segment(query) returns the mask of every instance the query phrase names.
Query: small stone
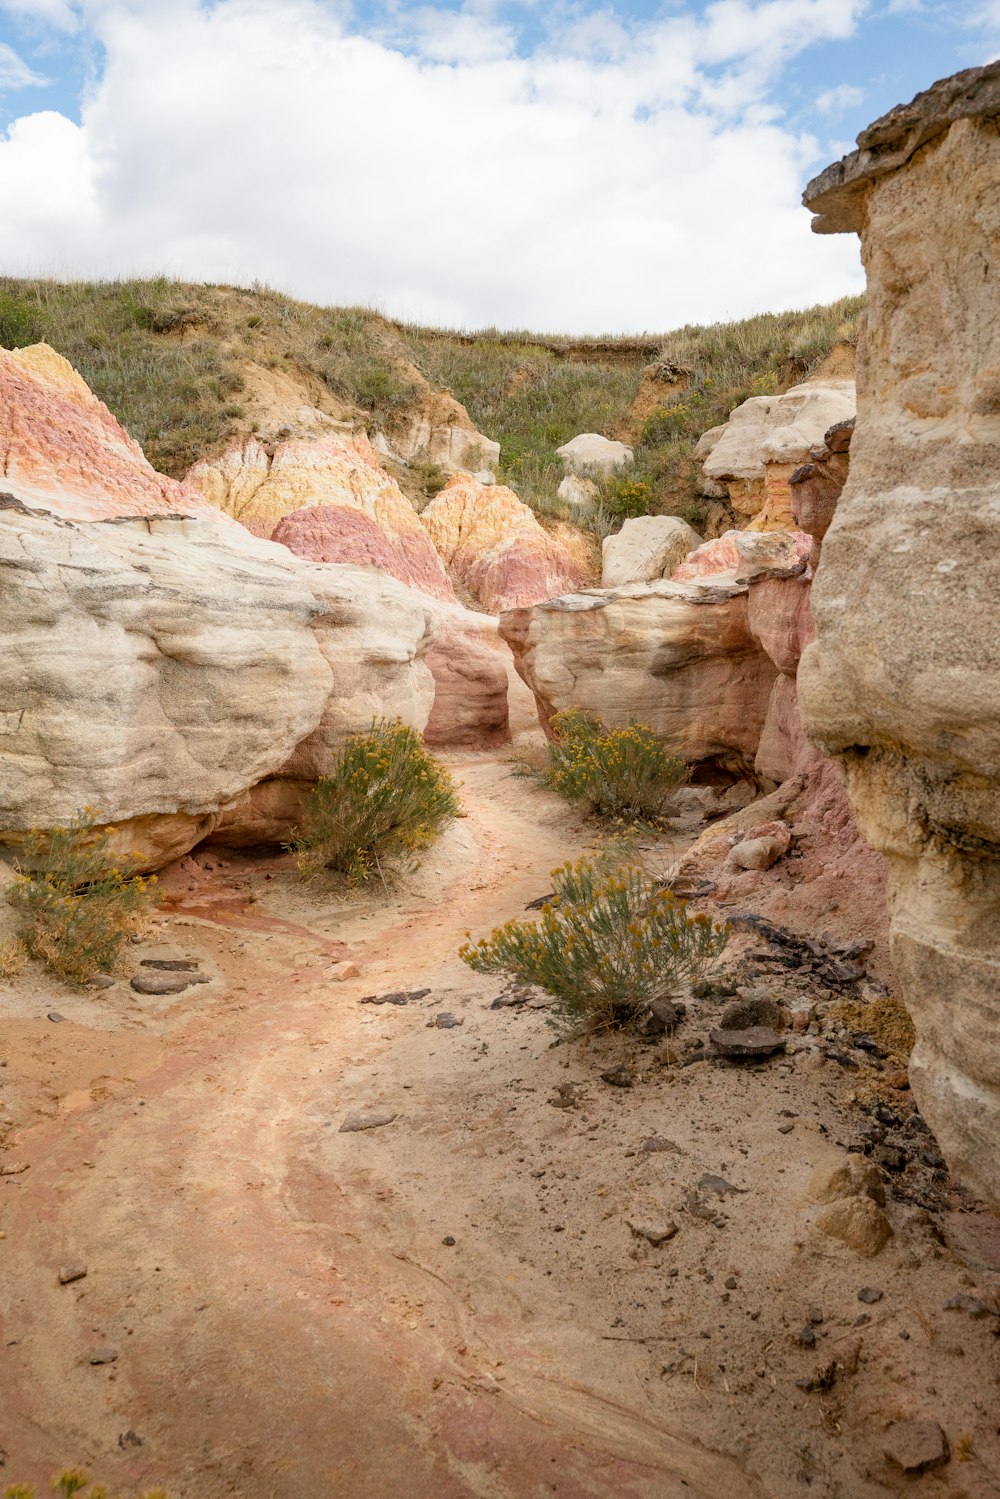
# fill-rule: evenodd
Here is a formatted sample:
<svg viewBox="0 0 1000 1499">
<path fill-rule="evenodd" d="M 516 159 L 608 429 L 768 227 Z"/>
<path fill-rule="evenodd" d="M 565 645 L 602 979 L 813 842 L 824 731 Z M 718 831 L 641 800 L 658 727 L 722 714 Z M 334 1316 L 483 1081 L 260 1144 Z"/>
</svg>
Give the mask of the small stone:
<svg viewBox="0 0 1000 1499">
<path fill-rule="evenodd" d="M 455 1246 L 457 1241 L 456 1241 L 455 1237 L 450 1234 L 443 1237 L 442 1244 L 449 1247 Z"/>
<path fill-rule="evenodd" d="M 745 1194 L 748 1189 L 741 1189 L 733 1185 L 720 1176 L 709 1173 L 705 1173 L 699 1178 L 698 1187 L 706 1190 L 721 1198 L 731 1195 Z"/>
<path fill-rule="evenodd" d="M 819 1215 L 816 1222 L 821 1231 L 839 1240 L 863 1256 L 871 1257 L 878 1253 L 892 1236 L 892 1228 L 880 1207 L 870 1197 L 854 1197 L 837 1200 Z"/>
<path fill-rule="evenodd" d="M 903 1171 L 906 1165 L 906 1154 L 901 1150 L 883 1145 L 877 1147 L 873 1153 L 873 1159 L 886 1170 L 896 1173 Z"/>
<path fill-rule="evenodd" d="M 652 1136 L 643 1140 L 639 1147 L 639 1154 L 668 1153 L 684 1154 L 681 1147 L 667 1137 Z"/>
<path fill-rule="evenodd" d="M 784 1048 L 785 1038 L 776 1031 L 766 1026 L 754 1026 L 744 1029 L 723 1030 L 719 1029 L 709 1032 L 709 1039 L 718 1055 L 733 1058 L 740 1058 L 767 1055 Z"/>
<path fill-rule="evenodd" d="M 738 1286 L 738 1281 L 736 1276 L 729 1276 L 724 1283 L 725 1288 L 730 1291 L 735 1290 Z"/>
<path fill-rule="evenodd" d="M 110 1347 L 103 1347 L 96 1350 L 90 1357 L 90 1365 L 105 1365 L 117 1361 L 118 1355 L 116 1350 Z"/>
<path fill-rule="evenodd" d="M 398 1006 L 415 1003 L 424 998 L 432 991 L 428 988 L 412 991 L 392 991 L 382 995 L 370 995 L 362 997 L 359 1003 L 377 1005 L 390 1004 Z"/>
<path fill-rule="evenodd" d="M 359 978 L 361 974 L 361 969 L 358 964 L 350 961 L 346 960 L 332 964 L 326 971 L 326 976 L 330 981 L 339 982 Z"/>
<path fill-rule="evenodd" d="M 817 1336 L 813 1327 L 809 1326 L 804 1326 L 794 1336 L 795 1342 L 800 1346 L 807 1348 L 814 1348 L 817 1341 Z"/>
<path fill-rule="evenodd" d="M 811 1324 L 815 1326 L 823 1325 L 824 1320 L 824 1316 L 821 1308 L 814 1306 L 808 1310 L 808 1319 Z"/>
<path fill-rule="evenodd" d="M 168 972 L 193 972 L 197 970 L 198 964 L 196 960 L 176 959 L 165 959 L 147 958 L 140 961 L 140 966 L 151 969 Z"/>
<path fill-rule="evenodd" d="M 17 1161 L 4 1162 L 0 1164 L 0 1175 L 9 1176 L 15 1176 L 25 1173 L 29 1168 L 29 1163 Z"/>
<path fill-rule="evenodd" d="M 779 1124 L 777 1128 L 779 1133 L 783 1135 L 787 1135 L 792 1132 L 794 1128 L 794 1124 L 790 1122 Z"/>
<path fill-rule="evenodd" d="M 93 989 L 103 990 L 114 986 L 115 980 L 111 974 L 103 973 L 95 974 L 89 981 L 88 986 Z"/>
<path fill-rule="evenodd" d="M 82 1263 L 72 1263 L 60 1268 L 58 1272 L 58 1282 L 63 1285 L 72 1283 L 85 1277 L 88 1272 L 88 1267 Z"/>
<path fill-rule="evenodd" d="M 894 1423 L 887 1432 L 883 1449 L 885 1457 L 904 1472 L 916 1474 L 925 1472 L 946 1464 L 950 1457 L 950 1449 L 945 1435 L 939 1424 L 931 1419 L 915 1419 Z"/>
<path fill-rule="evenodd" d="M 393 1122 L 398 1116 L 396 1112 L 380 1111 L 367 1112 L 361 1111 L 351 1111 L 345 1118 L 338 1132 L 359 1132 L 383 1127 Z"/>
<path fill-rule="evenodd" d="M 118 1444 L 120 1449 L 124 1450 L 130 1447 L 140 1447 L 144 1444 L 142 1439 L 134 1430 L 130 1429 L 125 1432 L 120 1434 L 118 1438 Z"/>
<path fill-rule="evenodd" d="M 921 1153 L 921 1161 L 931 1169 L 940 1170 L 946 1168 L 946 1163 L 943 1157 L 935 1151 L 925 1151 Z"/>
<path fill-rule="evenodd" d="M 47 1017 L 50 1022 L 57 1023 L 63 1022 L 64 1018 L 60 1013 L 54 1011 L 52 1012 L 48 1012 Z"/>
<path fill-rule="evenodd" d="M 634 1078 L 631 1068 L 625 1063 L 616 1068 L 605 1071 L 600 1074 L 602 1081 L 612 1086 L 620 1088 L 630 1088 L 634 1086 Z"/>
<path fill-rule="evenodd" d="M 456 1016 L 450 1012 L 440 1012 L 426 1023 L 428 1028 L 448 1029 L 458 1027 L 464 1024 L 464 1018 Z"/>
<path fill-rule="evenodd" d="M 959 1293 L 944 1303 L 944 1310 L 959 1310 L 978 1320 L 990 1315 L 997 1315 L 996 1311 L 979 1298 L 963 1293 Z"/>
<path fill-rule="evenodd" d="M 146 995 L 172 995 L 181 993 L 192 983 L 191 973 L 153 970 L 147 973 L 140 973 L 131 979 L 130 984 L 133 991 Z"/>
<path fill-rule="evenodd" d="M 645 1240 L 655 1247 L 669 1241 L 679 1232 L 678 1225 L 672 1220 L 661 1223 L 651 1224 L 641 1219 L 632 1220 L 628 1219 L 628 1226 L 634 1236 Z"/>
<path fill-rule="evenodd" d="M 857 1299 L 863 1303 L 871 1305 L 878 1303 L 883 1297 L 883 1292 L 881 1288 L 866 1286 L 859 1289 L 857 1295 Z"/>
</svg>

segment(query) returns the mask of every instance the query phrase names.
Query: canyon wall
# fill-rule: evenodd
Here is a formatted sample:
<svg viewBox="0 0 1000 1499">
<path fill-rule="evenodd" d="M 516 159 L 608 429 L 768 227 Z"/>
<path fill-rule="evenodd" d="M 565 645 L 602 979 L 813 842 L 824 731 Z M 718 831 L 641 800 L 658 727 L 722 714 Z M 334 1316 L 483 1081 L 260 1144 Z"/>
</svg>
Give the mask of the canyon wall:
<svg viewBox="0 0 1000 1499">
<path fill-rule="evenodd" d="M 806 729 L 816 744 L 839 761 L 863 833 L 889 861 L 892 955 L 918 1034 L 911 1064 L 911 1084 L 954 1172 L 969 1188 L 1000 1205 L 1000 548 L 996 539 L 1000 512 L 1000 63 L 945 80 L 861 133 L 856 151 L 812 182 L 804 195 L 818 232 L 859 232 L 870 288 L 858 356 L 858 416 L 848 480 L 826 535 L 812 602 L 817 638 L 804 652 L 798 681 Z M 822 510 L 822 482 L 813 497 Z"/>
</svg>

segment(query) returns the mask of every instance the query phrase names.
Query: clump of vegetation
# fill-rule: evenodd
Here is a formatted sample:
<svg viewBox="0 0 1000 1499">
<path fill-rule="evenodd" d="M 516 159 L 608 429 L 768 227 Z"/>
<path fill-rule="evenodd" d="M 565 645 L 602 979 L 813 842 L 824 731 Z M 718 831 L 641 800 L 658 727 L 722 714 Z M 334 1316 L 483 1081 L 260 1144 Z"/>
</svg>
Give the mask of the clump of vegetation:
<svg viewBox="0 0 1000 1499">
<path fill-rule="evenodd" d="M 305 817 L 291 845 L 297 855 L 300 872 L 308 876 L 328 869 L 345 875 L 350 881 L 363 881 L 382 874 L 385 863 L 430 846 L 448 821 L 462 814 L 453 780 L 425 747 L 419 735 L 400 721 L 376 720 L 368 732 L 350 735 L 330 776 L 320 779 L 310 795 Z"/>
<path fill-rule="evenodd" d="M 52 1481 L 51 1488 L 53 1492 L 67 1499 L 72 1499 L 79 1494 L 85 1499 L 111 1499 L 110 1492 L 102 1485 L 92 1483 L 86 1472 L 80 1469 L 70 1469 L 56 1475 Z M 35 1486 L 28 1484 L 13 1484 L 4 1489 L 4 1499 L 37 1499 L 37 1492 Z M 139 1495 L 139 1499 L 169 1499 L 164 1490 L 157 1489 L 145 1491 Z"/>
<path fill-rule="evenodd" d="M 601 502 L 606 512 L 618 522 L 648 514 L 653 497 L 652 487 L 649 483 L 628 478 L 619 477 L 607 481 L 604 487 Z"/>
<path fill-rule="evenodd" d="M 27 963 L 29 955 L 24 942 L 18 937 L 7 937 L 0 940 L 0 977 L 5 979 L 15 977 L 23 970 Z"/>
<path fill-rule="evenodd" d="M 688 768 L 683 760 L 669 752 L 660 737 L 650 727 L 633 721 L 623 728 L 606 728 L 600 718 L 572 708 L 556 714 L 550 724 L 555 737 L 548 747 L 548 783 L 568 801 L 590 812 L 628 822 L 653 822 L 663 817 L 674 793 L 688 778 Z"/>
<path fill-rule="evenodd" d="M 552 871 L 553 899 L 542 908 L 540 923 L 512 920 L 477 943 L 466 942 L 458 955 L 477 972 L 502 974 L 544 988 L 557 1003 L 552 1023 L 565 1035 L 609 1032 L 638 1020 L 652 1002 L 665 999 L 703 976 L 727 945 L 729 930 L 704 915 L 689 916 L 685 904 L 634 865 L 609 870 L 602 861 L 585 858 Z"/>
<path fill-rule="evenodd" d="M 145 929 L 156 901 L 155 876 L 143 878 L 136 871 L 137 860 L 112 854 L 111 843 L 115 828 L 98 825 L 98 813 L 89 808 L 77 814 L 68 826 L 30 833 L 25 840 L 23 866 L 7 897 L 17 920 L 19 935 L 27 951 L 62 979 L 82 984 L 99 972 L 112 970 L 129 938 Z"/>
</svg>

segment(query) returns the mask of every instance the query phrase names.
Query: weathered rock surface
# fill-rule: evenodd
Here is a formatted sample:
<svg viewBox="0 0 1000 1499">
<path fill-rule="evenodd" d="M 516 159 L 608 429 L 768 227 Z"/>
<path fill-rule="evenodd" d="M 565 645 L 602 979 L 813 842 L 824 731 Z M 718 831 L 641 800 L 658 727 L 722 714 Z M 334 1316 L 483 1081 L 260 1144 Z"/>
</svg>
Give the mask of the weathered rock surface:
<svg viewBox="0 0 1000 1499">
<path fill-rule="evenodd" d="M 839 758 L 863 832 L 890 862 L 893 958 L 918 1035 L 909 1070 L 913 1090 L 953 1170 L 971 1189 L 1000 1204 L 1000 1013 L 997 934 L 1000 911 L 1000 550 L 995 543 L 1000 491 L 1000 325 L 995 315 L 1000 227 L 999 63 L 945 80 L 859 136 L 859 150 L 809 185 L 805 201 L 821 216 L 820 229 L 858 229 L 869 282 L 869 303 L 859 356 L 859 403 L 849 479 L 826 537 L 812 601 L 818 639 L 804 653 L 798 680 L 807 730 L 821 749 Z"/>
<path fill-rule="evenodd" d="M 87 804 L 117 826 L 122 847 L 137 850 L 148 868 L 169 861 L 227 823 L 239 837 L 239 806 L 259 795 L 279 806 L 285 780 L 297 783 L 321 773 L 345 734 L 385 712 L 423 728 L 434 696 L 433 679 L 423 659 L 435 633 L 429 601 L 370 570 L 313 566 L 254 536 L 208 505 L 193 489 L 156 474 L 66 363 L 45 349 L 0 354 L 0 381 L 5 403 L 5 479 L 0 501 L 0 625 L 5 647 L 0 659 L 0 839 L 16 843 L 27 829 L 64 823 Z"/>
<path fill-rule="evenodd" d="M 584 477 L 598 475 L 606 477 L 627 467 L 633 462 L 634 456 L 632 448 L 623 443 L 609 439 L 595 433 L 579 434 L 556 450 L 568 475 L 574 474 Z"/>
<path fill-rule="evenodd" d="M 557 490 L 557 495 L 560 500 L 576 509 L 581 509 L 596 505 L 599 497 L 598 487 L 593 481 L 574 474 L 569 474 L 561 480 Z"/>
<path fill-rule="evenodd" d="M 484 435 L 476 429 L 463 405 L 448 393 L 428 390 L 416 406 L 408 407 L 390 422 L 389 435 L 392 447 L 404 461 L 432 463 L 451 473 L 496 470 L 500 456 L 500 444 Z"/>
<path fill-rule="evenodd" d="M 702 440 L 705 451 L 704 474 L 709 481 L 725 485 L 732 508 L 742 529 L 765 531 L 791 529 L 792 521 L 788 480 L 795 469 L 807 461 L 811 450 L 834 424 L 852 418 L 855 413 L 855 388 L 853 380 L 826 379 L 818 376 L 779 395 L 752 397 L 734 410 L 722 430 L 712 429 Z"/>
<path fill-rule="evenodd" d="M 193 466 L 187 480 L 214 506 L 237 519 L 256 534 L 279 541 L 310 561 L 373 565 L 404 583 L 439 598 L 453 600 L 453 589 L 410 501 L 380 465 L 373 449 L 362 435 L 327 433 L 314 439 L 297 438 L 280 443 L 271 454 L 257 438 L 250 438 L 217 458 Z"/>
<path fill-rule="evenodd" d="M 671 576 L 673 569 L 701 544 L 701 536 L 679 517 L 649 515 L 626 520 L 619 532 L 604 539 L 602 546 L 602 587 L 611 588 L 634 582 L 644 582 Z"/>
<path fill-rule="evenodd" d="M 469 474 L 454 477 L 419 516 L 427 534 L 452 576 L 470 590 L 490 613 L 532 604 L 576 587 L 585 575 L 582 565 L 556 539 L 545 532 L 532 512 L 509 488 L 499 485 L 484 485 Z"/>
<path fill-rule="evenodd" d="M 715 580 L 680 583 L 663 580 L 610 590 L 586 590 L 502 615 L 499 629 L 512 648 L 519 673 L 533 691 L 543 725 L 556 711 L 574 706 L 597 712 L 608 724 L 622 724 L 634 717 L 661 732 L 674 751 L 694 763 L 708 762 L 737 774 L 751 772 L 777 670 L 750 630 L 747 585 Z"/>
</svg>

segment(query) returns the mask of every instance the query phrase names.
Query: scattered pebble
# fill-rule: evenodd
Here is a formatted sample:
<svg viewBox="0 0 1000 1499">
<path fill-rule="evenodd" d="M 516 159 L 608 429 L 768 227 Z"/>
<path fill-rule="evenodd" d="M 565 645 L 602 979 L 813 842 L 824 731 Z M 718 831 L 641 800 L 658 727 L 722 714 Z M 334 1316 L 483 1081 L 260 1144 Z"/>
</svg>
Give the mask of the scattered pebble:
<svg viewBox="0 0 1000 1499">
<path fill-rule="evenodd" d="M 85 1277 L 88 1272 L 88 1267 L 82 1263 L 71 1263 L 60 1268 L 58 1272 L 58 1282 L 63 1285 L 72 1283 Z"/>
<path fill-rule="evenodd" d="M 443 1237 L 442 1244 L 449 1247 L 455 1246 L 457 1241 L 456 1241 L 455 1237 L 450 1234 Z"/>
<path fill-rule="evenodd" d="M 117 1361 L 118 1355 L 116 1350 L 110 1347 L 103 1347 L 96 1350 L 90 1357 L 90 1365 L 105 1365 Z"/>
<path fill-rule="evenodd" d="M 628 1226 L 634 1236 L 645 1240 L 655 1247 L 669 1241 L 679 1232 L 678 1225 L 672 1219 L 662 1223 L 651 1224 L 641 1219 L 628 1219 Z"/>
<path fill-rule="evenodd" d="M 152 971 L 141 973 L 131 978 L 130 985 L 134 992 L 146 995 L 166 995 L 181 994 L 193 981 L 193 976 L 188 972 Z"/>
<path fill-rule="evenodd" d="M 351 1111 L 345 1118 L 338 1132 L 358 1132 L 383 1127 L 393 1122 L 398 1116 L 396 1112 L 380 1111 L 369 1112 L 359 1111 Z"/>
<path fill-rule="evenodd" d="M 365 1004 L 380 1005 L 389 1004 L 399 1006 L 417 1002 L 427 996 L 431 991 L 428 987 L 413 991 L 393 991 L 380 995 L 369 995 L 361 998 L 360 1003 Z"/>
<path fill-rule="evenodd" d="M 464 1024 L 464 1018 L 456 1016 L 450 1012 L 439 1012 L 426 1023 L 428 1028 L 449 1029 L 458 1027 Z"/>
<path fill-rule="evenodd" d="M 140 960 L 140 966 L 151 969 L 168 972 L 195 972 L 199 966 L 195 960 L 179 959 L 167 959 L 147 958 Z"/>
<path fill-rule="evenodd" d="M 709 1039 L 717 1054 L 721 1056 L 736 1059 L 766 1055 L 784 1048 L 785 1037 L 767 1026 L 753 1026 L 744 1029 L 714 1030 L 709 1033 Z"/>
<path fill-rule="evenodd" d="M 919 1474 L 941 1466 L 949 1462 L 950 1450 L 944 1432 L 936 1421 L 929 1419 L 915 1419 L 894 1423 L 887 1432 L 883 1449 L 885 1457 L 893 1464 L 907 1473 Z"/>
<path fill-rule="evenodd" d="M 332 964 L 326 971 L 326 976 L 330 981 L 339 982 L 360 978 L 362 970 L 358 964 L 347 960 L 343 960 Z"/>
<path fill-rule="evenodd" d="M 47 1017 L 50 1022 L 57 1023 L 63 1022 L 64 1018 L 60 1013 L 54 1011 L 48 1013 Z"/>
<path fill-rule="evenodd" d="M 866 1304 L 877 1304 L 883 1297 L 883 1292 L 881 1288 L 866 1286 L 859 1289 L 857 1295 L 857 1299 Z"/>
</svg>

